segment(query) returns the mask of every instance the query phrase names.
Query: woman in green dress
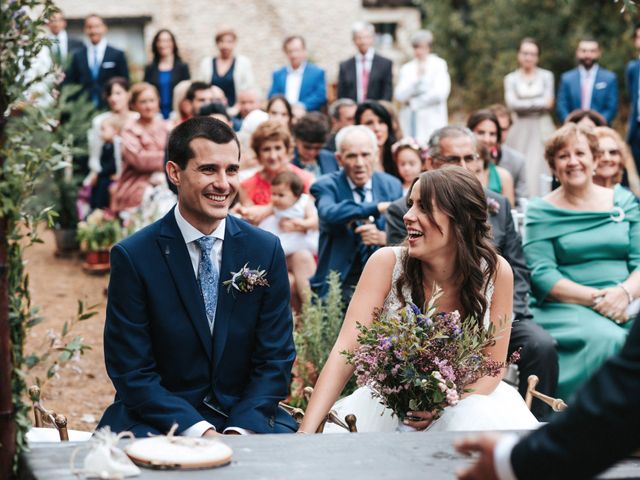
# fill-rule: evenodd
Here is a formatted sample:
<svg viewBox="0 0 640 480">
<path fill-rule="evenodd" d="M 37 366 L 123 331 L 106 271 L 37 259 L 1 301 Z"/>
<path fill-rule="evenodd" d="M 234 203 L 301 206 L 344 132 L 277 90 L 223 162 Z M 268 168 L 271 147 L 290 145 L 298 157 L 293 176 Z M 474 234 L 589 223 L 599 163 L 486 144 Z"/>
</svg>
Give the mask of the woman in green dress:
<svg viewBox="0 0 640 480">
<path fill-rule="evenodd" d="M 598 140 L 590 131 L 574 124 L 567 124 L 557 131 L 545 144 L 545 158 L 562 186 L 542 198 L 537 198 L 529 202 L 525 222 L 525 237 L 524 250 L 531 273 L 533 315 L 535 320 L 557 340 L 560 366 L 557 396 L 566 399 L 609 357 L 618 351 L 624 342 L 630 327 L 629 306 L 640 294 L 640 212 L 638 203 L 630 192 L 618 185 L 613 190 L 593 184 L 592 178 L 598 155 Z"/>
</svg>

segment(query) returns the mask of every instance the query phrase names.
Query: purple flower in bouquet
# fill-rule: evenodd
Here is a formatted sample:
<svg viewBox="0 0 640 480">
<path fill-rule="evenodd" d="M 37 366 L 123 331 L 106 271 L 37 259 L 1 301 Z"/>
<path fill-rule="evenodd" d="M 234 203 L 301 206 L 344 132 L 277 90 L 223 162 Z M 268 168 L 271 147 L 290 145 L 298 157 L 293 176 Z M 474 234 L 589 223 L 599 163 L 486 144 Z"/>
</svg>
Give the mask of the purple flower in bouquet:
<svg viewBox="0 0 640 480">
<path fill-rule="evenodd" d="M 358 385 L 369 387 L 382 404 L 391 409 L 401 418 L 409 411 L 428 411 L 441 412 L 445 407 L 455 405 L 463 394 L 469 392 L 469 386 L 484 376 L 497 376 L 505 366 L 505 362 L 497 362 L 484 353 L 485 349 L 495 343 L 494 327 L 484 328 L 481 322 L 472 317 L 462 318 L 458 312 L 437 312 L 437 301 L 442 295 L 442 290 L 436 287 L 424 310 L 411 303 L 399 310 L 379 309 L 374 312 L 370 326 L 359 324 L 359 346 L 354 352 L 342 352 L 354 366 Z"/>
</svg>

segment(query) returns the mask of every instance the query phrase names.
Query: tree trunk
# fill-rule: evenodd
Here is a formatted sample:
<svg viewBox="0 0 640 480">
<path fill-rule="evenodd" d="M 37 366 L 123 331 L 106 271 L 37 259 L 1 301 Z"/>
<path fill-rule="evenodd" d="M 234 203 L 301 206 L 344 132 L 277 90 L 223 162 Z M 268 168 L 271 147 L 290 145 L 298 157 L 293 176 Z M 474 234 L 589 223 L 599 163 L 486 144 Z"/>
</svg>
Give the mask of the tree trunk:
<svg viewBox="0 0 640 480">
<path fill-rule="evenodd" d="M 12 395 L 12 374 L 13 366 L 10 325 L 9 319 L 8 278 L 7 219 L 0 216 L 0 478 L 5 479 L 11 478 L 13 462 L 16 450 L 16 428 Z M 4 108 L 0 113 L 0 148 L 4 143 L 4 128 L 6 124 L 6 118 L 3 114 Z M 0 170 L 4 162 L 4 158 L 0 157 Z"/>
</svg>

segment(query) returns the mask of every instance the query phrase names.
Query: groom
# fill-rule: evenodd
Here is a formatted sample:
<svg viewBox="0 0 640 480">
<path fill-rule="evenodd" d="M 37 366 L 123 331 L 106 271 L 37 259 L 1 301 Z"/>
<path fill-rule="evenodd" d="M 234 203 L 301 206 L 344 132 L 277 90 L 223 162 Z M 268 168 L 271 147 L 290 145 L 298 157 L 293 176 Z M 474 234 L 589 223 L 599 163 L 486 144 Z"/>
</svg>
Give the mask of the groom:
<svg viewBox="0 0 640 480">
<path fill-rule="evenodd" d="M 191 118 L 174 129 L 169 138 L 167 176 L 178 189 L 178 204 L 162 219 L 117 244 L 111 251 L 111 271 L 104 338 L 106 369 L 116 389 L 115 402 L 106 409 L 98 427 L 110 426 L 112 431 L 131 431 L 137 436 L 167 433 L 174 423 L 178 424 L 177 433 L 190 436 L 212 435 L 219 433 L 283 433 L 296 431 L 296 423 L 277 404 L 287 396 L 291 369 L 295 356 L 289 300 L 289 286 L 284 254 L 277 238 L 227 214 L 239 188 L 239 143 L 232 129 L 220 121 L 207 117 Z M 236 278 L 233 284 L 249 286 L 242 291 L 222 284 L 244 267 L 263 270 L 268 285 L 248 285 L 244 278 Z"/>
</svg>

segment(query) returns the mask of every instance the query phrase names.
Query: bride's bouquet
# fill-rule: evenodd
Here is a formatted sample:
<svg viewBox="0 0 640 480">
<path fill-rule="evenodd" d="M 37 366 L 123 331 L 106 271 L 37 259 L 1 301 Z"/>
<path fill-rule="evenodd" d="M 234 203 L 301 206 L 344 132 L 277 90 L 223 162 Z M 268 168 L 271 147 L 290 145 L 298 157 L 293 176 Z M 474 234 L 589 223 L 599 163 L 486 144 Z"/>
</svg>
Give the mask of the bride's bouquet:
<svg viewBox="0 0 640 480">
<path fill-rule="evenodd" d="M 494 344 L 496 337 L 493 323 L 487 327 L 473 317 L 462 319 L 458 311 L 448 312 L 437 312 L 437 302 L 443 291 L 436 287 L 423 312 L 415 305 L 411 303 L 399 311 L 376 310 L 370 327 L 359 324 L 359 347 L 353 352 L 342 352 L 354 366 L 358 385 L 369 387 L 382 404 L 391 409 L 402 420 L 408 411 L 431 411 L 439 413 L 446 407 L 455 405 L 463 393 L 472 391 L 466 387 L 485 376 L 498 376 L 507 363 L 495 361 L 483 353 L 484 349 Z M 511 361 L 517 361 L 517 353 L 512 356 Z"/>
</svg>

